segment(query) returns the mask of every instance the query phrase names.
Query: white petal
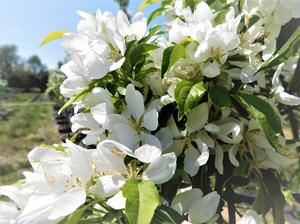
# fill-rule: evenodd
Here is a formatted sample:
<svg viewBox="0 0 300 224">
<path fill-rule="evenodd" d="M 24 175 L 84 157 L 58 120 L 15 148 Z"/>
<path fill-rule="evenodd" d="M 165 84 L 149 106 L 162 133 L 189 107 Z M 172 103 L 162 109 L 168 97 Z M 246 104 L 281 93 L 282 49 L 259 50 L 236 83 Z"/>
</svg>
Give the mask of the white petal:
<svg viewBox="0 0 300 224">
<path fill-rule="evenodd" d="M 92 155 L 94 164 L 97 172 L 102 173 L 118 173 L 122 174 L 126 173 L 126 167 L 124 163 L 124 159 L 123 156 L 113 152 L 113 150 L 111 150 L 99 144 L 98 143 L 97 148 L 98 149 L 92 150 Z"/>
<path fill-rule="evenodd" d="M 137 148 L 139 139 L 138 140 L 138 136 L 135 130 L 130 126 L 126 124 L 120 123 L 114 125 L 114 131 L 120 142 L 128 147 L 133 149 Z"/>
<path fill-rule="evenodd" d="M 17 206 L 21 208 L 21 209 L 24 208 L 27 202 L 27 198 L 25 194 L 16 186 L 10 185 L 6 185 L 8 186 L 1 186 L 0 189 L 0 194 L 1 196 L 5 196 L 7 197 L 14 202 Z"/>
<path fill-rule="evenodd" d="M 112 196 L 113 195 L 120 191 L 125 182 L 124 178 L 120 176 L 107 175 L 109 176 L 103 176 L 101 177 L 97 180 L 95 185 L 94 185 L 90 188 L 90 192 L 97 197 L 103 198 Z"/>
<path fill-rule="evenodd" d="M 173 200 L 171 206 L 173 208 L 178 204 L 180 204 L 180 206 L 182 209 L 181 213 L 182 212 L 183 213 L 187 212 L 192 205 L 196 201 L 201 199 L 203 195 L 203 192 L 198 188 L 194 188 L 192 189 L 182 193 L 177 194 Z"/>
<path fill-rule="evenodd" d="M 66 140 L 66 144 L 68 148 L 70 154 L 70 158 L 72 163 L 72 174 L 77 177 L 85 184 L 88 182 L 92 175 L 92 165 L 90 151 L 87 150 L 75 144 L 68 140 Z"/>
<path fill-rule="evenodd" d="M 95 52 L 89 52 L 91 53 L 87 54 L 84 60 L 84 63 L 91 77 L 98 79 L 103 78 L 109 71 L 112 62 L 113 61 L 102 58 L 101 58 L 94 53 Z"/>
<path fill-rule="evenodd" d="M 193 139 L 193 141 L 195 141 L 197 145 L 198 151 L 200 151 L 201 154 L 200 155 L 198 159 L 197 160 L 197 164 L 200 166 L 205 165 L 207 162 L 209 158 L 209 152 L 208 147 L 204 142 L 199 139 Z"/>
<path fill-rule="evenodd" d="M 142 120 L 143 127 L 147 128 L 148 130 L 153 131 L 157 129 L 158 125 L 158 112 L 154 109 L 151 110 L 146 112 L 143 117 L 143 122 Z"/>
<path fill-rule="evenodd" d="M 285 92 L 280 92 L 276 94 L 275 93 L 275 97 L 277 101 L 285 105 L 294 106 L 296 106 L 300 105 L 300 97 L 297 97 L 292 95 Z"/>
<path fill-rule="evenodd" d="M 203 75 L 209 78 L 213 78 L 219 75 L 220 73 L 220 69 L 218 63 L 214 61 L 214 62 L 209 64 L 205 67 L 202 70 Z"/>
<path fill-rule="evenodd" d="M 199 165 L 197 161 L 199 159 L 200 155 L 199 151 L 190 144 L 189 144 L 188 148 L 186 148 L 184 155 L 185 155 L 184 160 L 184 169 L 189 175 L 194 176 L 196 175 L 198 171 L 200 166 Z"/>
<path fill-rule="evenodd" d="M 125 98 L 129 113 L 138 121 L 139 121 L 141 117 L 144 113 L 144 101 L 143 96 L 139 91 L 135 90 L 134 86 L 131 84 L 129 84 L 126 89 L 126 93 Z"/>
<path fill-rule="evenodd" d="M 51 220 L 55 220 L 68 215 L 75 211 L 78 207 L 85 203 L 86 199 L 86 194 L 84 189 L 77 187 L 79 188 L 74 188 L 70 190 L 61 196 L 57 201 L 53 207 L 53 209 L 49 215 L 48 218 Z M 39 203 L 38 200 L 37 203 Z"/>
<path fill-rule="evenodd" d="M 168 181 L 172 178 L 175 173 L 176 167 L 176 157 L 175 153 L 169 153 L 163 155 L 151 163 L 149 165 L 146 169 L 143 174 L 143 179 L 145 180 L 149 179 L 153 181 L 156 184 L 160 184 L 164 183 Z"/>
<path fill-rule="evenodd" d="M 189 210 L 188 214 L 188 218 L 190 222 L 195 223 L 206 223 L 210 219 L 216 214 L 220 199 L 220 196 L 216 193 L 218 192 L 211 192 L 203 197 L 202 199 L 198 200 L 193 204 Z"/>
<path fill-rule="evenodd" d="M 232 164 L 237 167 L 239 166 L 239 162 L 236 158 L 236 156 L 238 149 L 238 145 L 233 145 L 229 150 L 229 159 Z"/>
<path fill-rule="evenodd" d="M 260 219 L 258 215 L 255 211 L 251 209 L 250 211 L 249 209 L 237 223 L 238 224 L 261 224 Z"/>
<path fill-rule="evenodd" d="M 104 123 L 106 120 L 108 114 L 112 113 L 113 109 L 110 104 L 105 103 L 101 103 L 97 105 L 96 106 L 91 108 L 90 111 L 94 119 L 100 124 L 104 124 Z"/>
<path fill-rule="evenodd" d="M 126 200 L 125 196 L 124 198 L 121 191 L 119 192 L 115 195 L 109 199 L 107 200 L 107 204 L 114 209 L 118 210 L 123 209 L 125 209 Z"/>
<path fill-rule="evenodd" d="M 64 156 L 62 152 L 54 149 L 52 148 L 36 147 L 38 148 L 35 148 L 28 153 L 28 159 L 31 165 L 35 170 L 39 170 L 41 165 L 41 162 L 57 160 L 64 160 Z"/>
<path fill-rule="evenodd" d="M 159 140 L 156 136 L 149 134 L 143 133 L 140 135 L 140 139 L 144 145 L 145 144 L 146 144 L 154 146 L 162 150 L 162 146 Z"/>
<path fill-rule="evenodd" d="M 133 152 L 134 151 L 130 149 L 124 145 L 122 145 L 122 144 L 112 140 L 105 140 L 103 141 L 98 144 L 100 146 L 98 147 L 103 146 L 107 148 L 112 150 L 116 149 L 119 150 L 124 153 L 132 157 L 136 157 L 135 156 Z"/>
<path fill-rule="evenodd" d="M 280 80 L 279 77 L 281 74 L 282 70 L 284 66 L 284 63 L 283 63 L 279 65 L 275 73 L 274 74 L 273 78 L 272 79 L 272 84 L 273 88 L 277 88 L 280 84 Z"/>
<path fill-rule="evenodd" d="M 187 115 L 187 129 L 189 133 L 191 133 L 199 130 L 203 128 L 203 127 L 206 123 L 208 119 L 208 107 L 207 103 L 203 103 L 201 104 L 190 111 Z"/>
<path fill-rule="evenodd" d="M 222 148 L 218 145 L 217 146 L 215 152 L 216 153 L 215 156 L 215 166 L 219 173 L 222 174 L 223 174 L 223 161 L 224 153 Z"/>
<path fill-rule="evenodd" d="M 18 210 L 17 206 L 13 203 L 1 201 L 0 204 L 0 223 L 5 224 L 15 224 L 20 211 Z"/>
<path fill-rule="evenodd" d="M 161 156 L 161 150 L 158 148 L 154 146 L 148 145 L 144 145 L 135 150 L 135 155 L 138 160 L 144 163 L 149 163 L 153 162 L 153 161 Z"/>
</svg>

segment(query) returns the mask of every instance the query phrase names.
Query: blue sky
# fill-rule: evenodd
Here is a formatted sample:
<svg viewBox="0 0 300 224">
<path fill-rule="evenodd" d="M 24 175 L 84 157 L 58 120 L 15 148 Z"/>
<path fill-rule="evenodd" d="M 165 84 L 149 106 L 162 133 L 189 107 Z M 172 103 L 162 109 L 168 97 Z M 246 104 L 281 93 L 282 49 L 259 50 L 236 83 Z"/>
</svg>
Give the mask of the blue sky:
<svg viewBox="0 0 300 224">
<path fill-rule="evenodd" d="M 62 29 L 72 31 L 76 31 L 77 24 L 80 18 L 76 14 L 76 10 L 84 10 L 90 12 L 94 12 L 99 8 L 103 11 L 110 11 L 116 14 L 119 7 L 114 0 L 2 0 L 0 10 L 0 45 L 9 44 L 17 44 L 19 55 L 20 55 L 26 58 L 36 53 L 49 68 L 55 68 L 58 60 L 64 58 L 65 54 L 63 47 L 60 45 L 60 41 L 56 41 L 39 48 L 39 45 L 41 41 L 49 32 Z M 129 9 L 131 13 L 135 13 L 142 0 L 130 0 L 130 5 Z M 155 6 L 149 8 L 144 12 L 147 17 Z"/>
</svg>

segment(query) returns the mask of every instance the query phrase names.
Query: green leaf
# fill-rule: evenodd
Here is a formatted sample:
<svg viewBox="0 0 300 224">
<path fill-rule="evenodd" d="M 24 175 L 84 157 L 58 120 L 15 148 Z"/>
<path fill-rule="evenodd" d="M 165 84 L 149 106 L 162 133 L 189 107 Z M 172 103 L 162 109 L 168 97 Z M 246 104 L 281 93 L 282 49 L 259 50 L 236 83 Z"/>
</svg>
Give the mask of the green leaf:
<svg viewBox="0 0 300 224">
<path fill-rule="evenodd" d="M 280 144 L 279 136 L 282 132 L 282 128 L 280 119 L 279 115 L 275 112 L 269 103 L 268 103 L 264 100 L 254 95 L 245 94 L 239 93 L 238 93 L 233 96 L 241 105 L 245 110 L 249 112 L 252 117 L 259 123 L 270 143 L 279 151 L 282 149 L 281 142 Z"/>
<path fill-rule="evenodd" d="M 170 56 L 170 60 L 168 68 L 168 70 L 179 60 L 182 58 L 184 58 L 185 54 L 185 45 L 181 43 L 176 46 L 175 47 L 171 53 Z"/>
<path fill-rule="evenodd" d="M 64 110 L 70 106 L 76 101 L 91 91 L 92 87 L 88 86 L 90 87 L 87 87 L 83 89 L 73 97 L 68 100 L 59 111 L 58 114 L 61 114 Z"/>
<path fill-rule="evenodd" d="M 161 76 L 163 79 L 164 74 L 167 72 L 170 62 L 170 58 L 171 54 L 175 47 L 176 46 L 171 46 L 167 48 L 166 48 L 163 53 L 162 63 L 161 68 Z"/>
<path fill-rule="evenodd" d="M 129 223 L 130 224 L 141 224 L 150 223 L 153 217 L 155 210 L 160 203 L 160 199 L 159 194 L 155 185 L 152 181 L 146 181 L 129 180 L 123 187 L 122 191 L 123 195 L 126 199 L 126 203 L 125 210 Z"/>
<path fill-rule="evenodd" d="M 59 224 L 72 224 L 79 223 L 80 219 L 85 211 L 94 203 L 90 203 L 90 204 L 84 206 L 74 212 L 61 221 Z"/>
<path fill-rule="evenodd" d="M 207 90 L 203 82 L 200 82 L 192 86 L 186 100 L 185 106 L 185 110 L 184 108 L 185 114 L 186 114 L 199 104 L 199 100 L 200 101 Z"/>
<path fill-rule="evenodd" d="M 43 40 L 40 45 L 40 47 L 52 41 L 63 38 L 64 35 L 66 31 L 64 30 L 57 30 L 59 31 L 55 31 L 48 34 Z"/>
<path fill-rule="evenodd" d="M 167 206 L 161 205 L 155 211 L 154 217 L 153 218 L 151 224 L 165 223 L 172 224 L 181 224 L 184 220 L 184 218 L 178 213 L 173 209 Z"/>
<path fill-rule="evenodd" d="M 220 107 L 229 107 L 231 104 L 230 96 L 227 89 L 225 87 L 221 86 L 213 86 L 213 87 L 209 89 L 209 95 L 211 99 L 214 104 L 219 106 Z"/>
<path fill-rule="evenodd" d="M 265 69 L 271 68 L 280 64 L 296 54 L 298 51 L 299 53 L 300 43 L 300 25 L 296 30 L 291 36 L 288 40 L 279 50 L 272 58 L 261 65 L 258 71 L 267 70 Z"/>
<path fill-rule="evenodd" d="M 162 28 L 162 25 L 156 25 L 150 29 L 148 35 L 140 40 L 139 42 L 141 43 L 143 42 L 147 42 L 152 37 L 157 34 L 160 29 Z"/>
<path fill-rule="evenodd" d="M 284 214 L 285 198 L 282 192 L 281 191 L 279 182 L 276 178 L 272 170 L 263 170 L 261 171 L 261 175 L 257 173 L 256 174 L 257 184 L 259 189 L 258 190 L 258 194 L 253 206 L 254 209 L 260 214 L 264 214 L 268 212 L 271 207 L 274 221 L 274 224 L 283 224 L 284 222 Z"/>
<path fill-rule="evenodd" d="M 138 9 L 140 11 L 141 11 L 151 4 L 160 2 L 160 0 L 145 0 L 145 1 L 141 3 Z"/>
<path fill-rule="evenodd" d="M 192 82 L 185 80 L 183 80 L 177 84 L 174 92 L 176 103 L 177 101 L 179 113 L 178 114 L 179 120 L 187 113 L 197 106 L 205 93 L 207 89 L 206 88 L 203 82 L 200 82 L 196 84 L 193 84 Z"/>
<path fill-rule="evenodd" d="M 148 24 L 149 24 L 156 18 L 161 15 L 162 15 L 162 14 L 166 9 L 165 7 L 162 7 L 158 8 L 151 13 L 148 19 Z"/>
<path fill-rule="evenodd" d="M 144 55 L 149 52 L 158 48 L 160 47 L 154 44 L 140 43 L 136 45 L 131 47 L 127 53 L 131 63 L 132 67 L 133 67 L 139 62 L 140 62 Z"/>
<path fill-rule="evenodd" d="M 169 69 L 179 60 L 185 57 L 185 49 L 187 45 L 193 42 L 194 42 L 194 40 L 190 38 L 185 38 L 177 45 L 175 47 L 172 52 L 170 56 L 170 60 L 168 68 Z"/>
</svg>

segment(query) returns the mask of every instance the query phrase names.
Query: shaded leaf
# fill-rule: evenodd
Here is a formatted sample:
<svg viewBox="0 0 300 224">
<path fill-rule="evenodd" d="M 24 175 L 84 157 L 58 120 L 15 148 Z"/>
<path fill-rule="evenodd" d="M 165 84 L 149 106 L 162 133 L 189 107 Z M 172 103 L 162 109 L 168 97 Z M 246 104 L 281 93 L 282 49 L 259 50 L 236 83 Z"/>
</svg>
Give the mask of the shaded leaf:
<svg viewBox="0 0 300 224">
<path fill-rule="evenodd" d="M 282 147 L 279 138 L 280 133 L 281 135 L 282 129 L 280 118 L 276 112 L 273 109 L 269 103 L 268 103 L 264 100 L 254 95 L 245 94 L 239 93 L 238 93 L 234 95 L 234 97 L 242 106 L 245 110 L 249 112 L 251 115 L 260 125 L 269 141 L 273 147 L 279 151 L 280 151 Z"/>
<path fill-rule="evenodd" d="M 211 99 L 214 104 L 219 106 L 220 107 L 229 107 L 231 104 L 230 96 L 227 89 L 225 87 L 221 86 L 213 86 L 213 87 L 209 89 L 209 95 Z"/>
<path fill-rule="evenodd" d="M 170 62 L 170 58 L 171 54 L 175 47 L 176 46 L 172 46 L 167 48 L 166 48 L 163 53 L 162 63 L 161 68 L 161 77 L 163 78 L 165 73 L 166 73 L 169 67 Z"/>
<path fill-rule="evenodd" d="M 155 211 L 154 217 L 153 218 L 151 222 L 151 224 L 165 223 L 172 224 L 181 224 L 184 220 L 182 216 L 173 209 L 167 206 L 161 205 Z"/>
</svg>

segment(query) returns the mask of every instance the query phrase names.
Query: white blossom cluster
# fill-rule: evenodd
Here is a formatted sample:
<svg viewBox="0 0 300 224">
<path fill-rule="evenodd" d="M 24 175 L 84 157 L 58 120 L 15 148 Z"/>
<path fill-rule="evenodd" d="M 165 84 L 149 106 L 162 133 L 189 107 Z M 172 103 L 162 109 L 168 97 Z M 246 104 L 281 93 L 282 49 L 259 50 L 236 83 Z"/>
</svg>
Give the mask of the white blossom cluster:
<svg viewBox="0 0 300 224">
<path fill-rule="evenodd" d="M 77 12 L 82 18 L 78 25 L 78 33 L 65 33 L 63 45 L 72 59 L 60 68 L 67 77 L 60 88 L 62 96 L 70 99 L 76 111 L 71 119 L 73 132 L 79 132 L 85 135 L 83 143 L 93 149 L 86 149 L 67 140 L 64 144 L 52 147 L 41 146 L 32 150 L 27 156 L 34 171 L 24 173 L 25 179 L 13 185 L 0 187 L 0 194 L 11 199 L 0 202 L 0 223 L 18 223 L 22 224 L 59 223 L 83 205 L 101 199 L 105 204 L 92 209 L 101 211 L 107 206 L 115 211 L 125 209 L 127 200 L 122 191 L 124 185 L 130 180 L 144 181 L 149 180 L 155 184 L 160 192 L 163 185 L 177 176 L 184 176 L 189 180 L 197 175 L 200 169 L 212 161 L 214 168 L 219 175 L 224 175 L 224 157 L 228 157 L 232 166 L 237 168 L 246 161 L 254 169 L 270 168 L 279 170 L 296 162 L 295 145 L 288 144 L 281 133 L 267 133 L 263 119 L 267 119 L 270 127 L 276 129 L 268 117 L 257 116 L 258 112 L 265 114 L 249 98 L 254 96 L 265 103 L 277 119 L 280 127 L 282 122 L 277 108 L 278 104 L 293 106 L 300 105 L 300 98 L 287 93 L 282 84 L 283 80 L 289 80 L 297 62 L 297 52 L 288 62 L 282 61 L 266 71 L 261 67 L 276 55 L 276 41 L 281 27 L 294 17 L 299 17 L 299 1 L 279 0 L 270 1 L 260 0 L 244 0 L 241 12 L 237 13 L 236 1 L 228 1 L 228 8 L 221 13 L 203 1 L 195 5 L 194 9 L 185 5 L 184 0 L 175 0 L 165 7 L 164 15 L 168 18 L 164 29 L 148 29 L 147 20 L 142 13 L 137 13 L 130 21 L 122 10 L 115 16 L 108 12 L 98 11 L 94 14 Z M 161 196 L 161 201 L 186 219 L 185 223 L 215 223 L 218 218 L 217 211 L 222 196 L 214 190 L 204 195 L 201 189 L 192 187 L 189 181 L 184 180 L 184 187 L 180 186 L 171 202 Z M 259 217 L 253 210 L 249 210 L 238 224 L 259 223 Z M 242 116 L 239 107 L 250 112 Z M 273 143 L 270 138 L 277 138 Z M 252 112 L 254 106 L 257 110 Z"/>
</svg>

